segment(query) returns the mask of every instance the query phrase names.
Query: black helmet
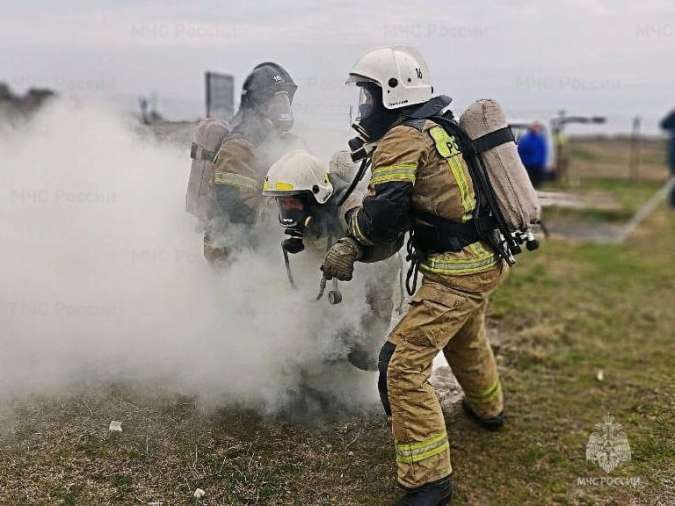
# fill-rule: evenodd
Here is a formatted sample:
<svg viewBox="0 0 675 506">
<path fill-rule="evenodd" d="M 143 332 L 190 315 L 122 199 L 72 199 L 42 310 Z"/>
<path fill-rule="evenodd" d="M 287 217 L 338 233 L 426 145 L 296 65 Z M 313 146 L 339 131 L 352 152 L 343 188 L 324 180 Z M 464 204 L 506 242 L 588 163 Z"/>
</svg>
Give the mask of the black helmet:
<svg viewBox="0 0 675 506">
<path fill-rule="evenodd" d="M 271 62 L 265 62 L 256 66 L 246 78 L 243 84 L 241 100 L 242 106 L 247 106 L 262 105 L 274 96 L 276 92 L 283 91 L 287 92 L 291 103 L 297 86 L 290 75 L 281 65 Z"/>
<path fill-rule="evenodd" d="M 231 122 L 232 129 L 260 142 L 269 134 L 269 125 L 279 133 L 289 132 L 294 122 L 291 104 L 297 87 L 290 75 L 284 68 L 274 62 L 265 62 L 256 66 L 246 78 L 243 84 L 239 110 Z M 265 124 L 265 121 L 271 122 L 271 125 Z"/>
</svg>

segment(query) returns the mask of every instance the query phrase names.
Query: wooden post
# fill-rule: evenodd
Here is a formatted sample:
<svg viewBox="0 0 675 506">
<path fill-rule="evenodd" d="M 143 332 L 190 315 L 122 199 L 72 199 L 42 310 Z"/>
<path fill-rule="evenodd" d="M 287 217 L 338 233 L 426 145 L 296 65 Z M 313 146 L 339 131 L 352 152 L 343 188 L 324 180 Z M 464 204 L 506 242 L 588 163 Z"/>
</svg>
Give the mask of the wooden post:
<svg viewBox="0 0 675 506">
<path fill-rule="evenodd" d="M 632 181 L 638 181 L 639 179 L 640 160 L 641 140 L 640 136 L 641 122 L 641 118 L 637 115 L 633 120 L 630 146 L 629 169 L 629 176 Z"/>
<path fill-rule="evenodd" d="M 566 112 L 562 109 L 555 118 L 551 122 L 551 130 L 555 152 L 556 159 L 555 168 L 558 180 L 565 185 L 569 184 L 569 159 L 567 150 L 568 148 L 565 137 L 564 131 L 566 120 Z"/>
</svg>

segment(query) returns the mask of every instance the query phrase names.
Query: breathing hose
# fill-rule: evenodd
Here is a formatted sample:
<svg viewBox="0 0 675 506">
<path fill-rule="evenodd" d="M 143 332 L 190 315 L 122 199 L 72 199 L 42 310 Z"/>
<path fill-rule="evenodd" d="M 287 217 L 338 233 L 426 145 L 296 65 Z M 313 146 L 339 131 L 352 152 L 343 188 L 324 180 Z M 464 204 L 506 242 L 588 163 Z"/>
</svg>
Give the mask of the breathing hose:
<svg viewBox="0 0 675 506">
<path fill-rule="evenodd" d="M 340 207 L 348 199 L 364 176 L 370 163 L 370 157 L 365 157 L 362 161 L 360 166 L 352 181 L 349 186 L 344 193 L 337 202 L 337 207 Z"/>
</svg>

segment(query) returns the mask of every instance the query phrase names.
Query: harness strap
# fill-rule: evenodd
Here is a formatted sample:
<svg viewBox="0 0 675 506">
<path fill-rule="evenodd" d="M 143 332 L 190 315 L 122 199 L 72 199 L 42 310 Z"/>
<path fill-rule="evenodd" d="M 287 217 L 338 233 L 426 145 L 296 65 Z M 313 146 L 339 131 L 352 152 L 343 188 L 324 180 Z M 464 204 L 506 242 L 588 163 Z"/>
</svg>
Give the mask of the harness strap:
<svg viewBox="0 0 675 506">
<path fill-rule="evenodd" d="M 472 219 L 467 222 L 461 223 L 452 221 L 432 214 L 420 212 L 415 212 L 414 216 L 413 229 L 415 233 L 415 247 L 427 253 L 432 252 L 460 251 L 465 247 L 481 239 L 476 220 Z"/>
<path fill-rule="evenodd" d="M 407 250 L 406 261 L 410 261 L 410 266 L 407 273 L 405 285 L 407 293 L 411 296 L 415 293 L 417 287 L 417 283 L 420 265 L 425 259 L 423 253 L 416 249 L 414 245 L 414 232 L 411 232 L 409 236 L 406 248 Z"/>
</svg>

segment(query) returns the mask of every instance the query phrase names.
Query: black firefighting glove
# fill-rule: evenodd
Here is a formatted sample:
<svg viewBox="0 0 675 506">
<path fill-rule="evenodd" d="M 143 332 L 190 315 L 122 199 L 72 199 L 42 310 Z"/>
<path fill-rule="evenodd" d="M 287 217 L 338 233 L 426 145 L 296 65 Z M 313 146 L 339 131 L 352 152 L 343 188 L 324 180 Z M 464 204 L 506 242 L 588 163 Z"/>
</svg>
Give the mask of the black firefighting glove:
<svg viewBox="0 0 675 506">
<path fill-rule="evenodd" d="M 351 237 L 343 237 L 333 244 L 326 254 L 321 269 L 324 273 L 324 277 L 328 280 L 335 278 L 341 281 L 348 281 L 352 279 L 354 263 L 361 258 L 362 254 L 361 248 L 357 242 Z"/>
</svg>

